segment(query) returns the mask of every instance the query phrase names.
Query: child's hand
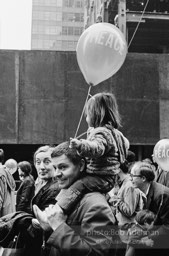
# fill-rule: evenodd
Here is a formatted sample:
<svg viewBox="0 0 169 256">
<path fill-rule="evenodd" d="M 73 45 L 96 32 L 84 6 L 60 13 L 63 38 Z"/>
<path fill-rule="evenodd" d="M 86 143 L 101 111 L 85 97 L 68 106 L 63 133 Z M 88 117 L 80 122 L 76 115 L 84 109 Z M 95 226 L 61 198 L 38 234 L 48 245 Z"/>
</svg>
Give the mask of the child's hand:
<svg viewBox="0 0 169 256">
<path fill-rule="evenodd" d="M 77 139 L 73 138 L 70 138 L 70 146 L 68 147 L 78 149 L 80 147 L 81 143 L 81 141 Z"/>
</svg>

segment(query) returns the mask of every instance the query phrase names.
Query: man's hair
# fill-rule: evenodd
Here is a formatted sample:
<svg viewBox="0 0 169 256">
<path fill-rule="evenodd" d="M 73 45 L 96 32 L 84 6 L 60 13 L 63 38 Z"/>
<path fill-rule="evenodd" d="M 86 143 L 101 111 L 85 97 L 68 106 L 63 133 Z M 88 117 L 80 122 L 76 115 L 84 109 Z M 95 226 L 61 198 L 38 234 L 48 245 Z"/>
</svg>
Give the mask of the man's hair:
<svg viewBox="0 0 169 256">
<path fill-rule="evenodd" d="M 145 163 L 153 164 L 153 163 L 150 158 L 146 158 L 141 161 L 143 162 L 147 162 Z"/>
<path fill-rule="evenodd" d="M 54 147 L 53 147 L 49 145 L 44 145 L 46 146 L 42 146 L 40 147 L 35 151 L 33 159 L 34 159 L 34 163 L 35 163 L 35 159 L 37 154 L 42 152 L 46 152 L 51 151 L 52 153 L 52 151 Z"/>
<path fill-rule="evenodd" d="M 134 165 L 135 159 L 135 153 L 129 150 L 128 151 L 127 156 L 125 161 L 120 165 L 120 169 L 121 169 L 123 173 L 130 173 L 131 167 L 133 163 Z"/>
<path fill-rule="evenodd" d="M 4 159 L 4 153 L 3 149 L 0 149 L 0 163 L 2 163 L 3 165 Z"/>
<path fill-rule="evenodd" d="M 20 168 L 23 173 L 24 171 L 25 176 L 29 176 L 30 173 L 31 175 L 32 169 L 31 164 L 27 161 L 23 161 L 18 163 L 18 168 Z"/>
<path fill-rule="evenodd" d="M 136 156 L 134 152 L 130 150 L 129 149 L 127 155 L 126 159 L 128 162 L 129 163 L 135 162 L 136 160 Z"/>
<path fill-rule="evenodd" d="M 151 211 L 147 209 L 143 210 L 142 210 L 138 212 L 137 213 L 135 219 L 138 224 L 143 225 L 145 224 L 145 222 L 149 224 L 151 224 L 154 220 L 155 222 L 156 215 Z"/>
<path fill-rule="evenodd" d="M 81 160 L 84 159 L 84 158 L 77 154 L 77 153 L 76 149 L 72 148 L 69 147 L 70 143 L 67 141 L 65 142 L 64 142 L 55 147 L 52 152 L 51 156 L 52 158 L 57 157 L 64 155 L 75 165 L 80 164 Z"/>
<path fill-rule="evenodd" d="M 136 161 L 132 168 L 134 168 L 136 165 L 136 169 L 137 167 L 139 171 L 141 176 L 144 176 L 148 182 L 150 182 L 154 180 L 155 176 L 155 174 L 154 169 L 152 165 L 146 162 L 140 161 L 137 162 Z"/>
</svg>

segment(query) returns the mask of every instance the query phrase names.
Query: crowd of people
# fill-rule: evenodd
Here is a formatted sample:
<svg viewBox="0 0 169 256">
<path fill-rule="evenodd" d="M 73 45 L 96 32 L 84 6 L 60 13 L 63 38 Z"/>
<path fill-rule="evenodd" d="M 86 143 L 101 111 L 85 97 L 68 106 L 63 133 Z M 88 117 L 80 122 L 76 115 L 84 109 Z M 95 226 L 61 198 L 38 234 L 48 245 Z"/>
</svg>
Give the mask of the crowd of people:
<svg viewBox="0 0 169 256">
<path fill-rule="evenodd" d="M 33 168 L 29 162 L 23 161 L 18 163 L 13 159 L 9 159 L 4 164 L 4 151 L 0 149 L 0 244 L 3 256 L 5 256 L 5 250 L 13 239 L 17 240 L 17 248 L 22 250 L 23 256 L 30 256 L 35 255 L 40 256 L 45 255 L 58 256 L 71 255 L 122 256 L 161 255 L 169 256 L 168 238 L 169 232 L 169 189 L 168 172 L 164 171 L 155 163 L 149 159 L 136 160 L 134 152 L 130 151 L 130 144 L 128 139 L 120 132 L 121 120 L 115 96 L 111 93 L 96 93 L 87 101 L 85 110 L 86 120 L 88 125 L 87 138 L 83 139 L 73 138 L 56 146 L 45 145 L 37 149 L 33 159 L 37 174 L 36 181 L 31 174 Z M 15 182 L 12 175 L 18 171 L 21 182 L 16 192 Z"/>
</svg>

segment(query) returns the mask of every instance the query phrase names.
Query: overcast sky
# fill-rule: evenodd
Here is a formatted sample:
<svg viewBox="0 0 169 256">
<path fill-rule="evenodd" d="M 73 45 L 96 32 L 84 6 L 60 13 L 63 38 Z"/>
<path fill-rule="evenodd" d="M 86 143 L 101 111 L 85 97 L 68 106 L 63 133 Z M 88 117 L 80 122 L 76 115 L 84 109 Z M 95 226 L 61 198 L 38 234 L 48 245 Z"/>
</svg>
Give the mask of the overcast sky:
<svg viewBox="0 0 169 256">
<path fill-rule="evenodd" d="M 0 0 L 0 49 L 25 49 L 30 50 L 31 46 L 31 28 L 32 6 L 32 0 Z"/>
</svg>

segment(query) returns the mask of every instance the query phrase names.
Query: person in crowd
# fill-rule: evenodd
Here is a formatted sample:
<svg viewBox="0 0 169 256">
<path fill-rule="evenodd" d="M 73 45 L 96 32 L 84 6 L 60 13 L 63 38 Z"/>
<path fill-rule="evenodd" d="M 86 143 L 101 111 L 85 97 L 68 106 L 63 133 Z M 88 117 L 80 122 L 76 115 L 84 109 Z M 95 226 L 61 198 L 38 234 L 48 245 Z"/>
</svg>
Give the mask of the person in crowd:
<svg viewBox="0 0 169 256">
<path fill-rule="evenodd" d="M 156 172 L 156 168 L 157 168 L 153 161 L 154 160 L 152 160 L 149 158 L 145 158 L 141 161 L 144 162 L 151 164 L 153 169 L 154 169 L 154 172 Z"/>
<path fill-rule="evenodd" d="M 53 147 L 47 145 L 39 148 L 37 150 L 34 154 L 34 164 L 37 171 L 38 177 L 38 181 L 35 188 L 35 194 L 32 200 L 32 205 L 35 204 L 42 210 L 44 210 L 48 205 L 56 203 L 56 199 L 55 199 L 58 194 L 60 190 L 58 185 L 55 168 L 54 167 L 52 162 L 51 155 L 53 148 Z"/>
<path fill-rule="evenodd" d="M 44 210 L 46 211 L 42 211 L 35 205 L 33 206 L 35 215 L 39 221 L 42 228 L 48 231 L 49 233 L 46 246 L 49 247 L 50 255 L 89 255 L 87 256 L 93 255 L 97 256 L 115 255 L 110 253 L 110 248 L 113 248 L 112 234 L 113 235 L 115 219 L 110 207 L 105 198 L 106 197 L 99 192 L 92 192 L 84 195 L 67 216 L 65 214 L 58 204 L 51 205 Z M 83 176 L 83 174 L 86 170 L 86 166 L 85 159 L 79 155 L 75 149 L 69 147 L 69 142 L 63 142 L 54 148 L 52 155 L 52 160 L 55 167 L 58 180 L 59 188 L 62 190 L 68 189 L 73 184 Z"/>
<path fill-rule="evenodd" d="M 4 160 L 4 153 L 3 149 L 0 149 L 0 217 L 1 217 L 10 213 L 15 212 L 15 190 L 16 184 L 11 172 L 8 169 L 8 164 L 7 167 L 3 166 Z"/>
<path fill-rule="evenodd" d="M 86 193 L 93 191 L 100 191 L 103 193 L 110 191 L 113 187 L 115 183 L 115 179 L 116 175 L 120 170 L 120 164 L 124 162 L 126 158 L 129 146 L 129 142 L 124 136 L 118 129 L 121 125 L 121 121 L 117 103 L 114 94 L 110 93 L 102 92 L 104 93 L 98 93 L 89 99 L 86 105 L 86 120 L 89 127 L 87 133 L 87 139 L 83 139 L 79 140 L 75 138 L 70 140 L 70 147 L 77 150 L 78 154 L 86 158 L 87 162 L 87 168 L 85 174 L 67 190 L 61 191 L 57 202 L 62 209 L 67 213 L 68 213 L 77 201 Z"/>
<path fill-rule="evenodd" d="M 138 248 L 139 248 L 143 246 L 152 247 L 154 243 L 152 239 L 148 238 L 149 235 L 154 232 L 153 229 L 156 216 L 153 212 L 146 209 L 138 212 L 137 213 L 135 217 L 135 221 L 133 223 L 129 223 L 125 225 L 121 234 L 121 239 L 123 240 L 125 236 L 125 240 L 127 240 L 127 249 L 125 255 L 126 256 L 134 256 L 135 254 L 135 247 Z"/>
<path fill-rule="evenodd" d="M 130 173 L 131 166 L 134 164 L 135 160 L 135 153 L 133 151 L 129 150 L 128 151 L 127 156 L 125 162 L 121 164 L 120 169 L 123 170 L 123 173 Z M 114 188 L 108 192 L 107 196 L 108 200 L 109 198 L 114 196 L 115 194 L 116 196 L 119 190 L 121 185 L 122 185 L 123 181 L 121 181 L 119 175 L 116 175 L 116 182 Z"/>
<path fill-rule="evenodd" d="M 136 156 L 134 152 L 130 150 L 128 150 L 127 159 L 126 157 L 127 163 L 128 172 L 130 173 L 131 168 L 134 163 L 136 160 Z"/>
<path fill-rule="evenodd" d="M 142 251 L 142 255 L 147 255 L 145 256 L 151 255 L 155 256 L 161 254 L 166 256 L 169 255 L 168 237 L 169 235 L 169 188 L 165 186 L 154 181 L 155 177 L 154 169 L 151 164 L 141 161 L 137 161 L 133 166 L 131 170 L 131 174 L 132 180 L 133 185 L 141 190 L 147 196 L 146 208 L 151 211 L 155 213 L 156 217 L 154 224 L 158 232 L 157 232 L 148 236 L 153 240 L 154 244 L 153 249 L 146 251 L 147 252 Z"/>
<path fill-rule="evenodd" d="M 43 211 L 47 207 L 52 204 L 56 204 L 56 197 L 58 194 L 60 190 L 57 179 L 56 174 L 55 168 L 54 168 L 52 160 L 51 155 L 53 149 L 54 148 L 48 145 L 46 145 L 37 149 L 37 150 L 34 154 L 34 164 L 37 171 L 38 176 L 39 180 L 35 187 L 35 193 L 32 199 L 31 204 L 31 209 L 33 212 L 32 205 L 35 204 Z M 40 255 L 41 247 L 43 243 L 43 232 L 35 216 L 32 220 L 32 224 L 27 228 L 24 234 L 25 244 L 25 256 Z"/>
<path fill-rule="evenodd" d="M 128 172 L 128 168 L 125 168 L 121 167 L 121 169 L 119 173 L 118 174 L 120 187 L 119 188 L 117 195 L 110 197 L 109 202 L 114 208 L 115 210 L 115 215 L 117 220 L 120 227 L 126 223 L 128 223 L 133 222 L 137 212 L 141 210 L 145 207 L 146 201 L 146 197 L 144 193 L 139 189 L 133 186 L 130 175 Z"/>
<path fill-rule="evenodd" d="M 16 210 L 19 211 L 24 211 L 28 213 L 31 213 L 31 201 L 34 195 L 34 193 L 35 187 L 34 182 L 35 184 L 33 176 L 31 175 L 32 171 L 32 168 L 30 163 L 26 161 L 23 161 L 18 163 L 18 167 L 19 177 L 21 181 L 21 183 L 18 190 L 17 189 L 16 202 Z"/>
<path fill-rule="evenodd" d="M 134 220 L 137 212 L 141 210 L 145 207 L 146 199 L 146 197 L 143 192 L 139 189 L 134 187 L 131 181 L 131 178 L 129 173 L 128 172 L 128 162 L 126 162 L 126 165 L 122 165 L 119 173 L 117 174 L 119 178 L 118 179 L 119 189 L 116 195 L 114 195 L 110 196 L 109 202 L 116 217 L 117 223 L 119 227 L 119 233 L 123 226 L 127 223 L 132 223 Z M 121 242 L 120 236 L 116 238 L 119 239 L 119 245 L 117 246 L 117 250 L 116 255 L 124 255 L 126 249 L 126 245 L 122 240 Z"/>
<path fill-rule="evenodd" d="M 16 160 L 11 158 L 12 159 L 8 159 L 5 163 L 4 165 L 5 169 L 13 175 L 17 170 L 17 161 Z"/>
<path fill-rule="evenodd" d="M 2 234 L 7 234 L 7 240 L 14 235 L 19 233 L 19 239 L 18 244 L 24 248 L 24 256 L 31 256 L 33 255 L 42 256 L 41 251 L 41 247 L 43 247 L 43 231 L 34 215 L 33 210 L 30 214 L 24 211 L 17 211 L 12 214 L 5 217 L 5 219 L 1 220 L 1 236 L 4 241 L 4 237 Z M 32 204 L 36 204 L 42 211 L 51 204 L 56 204 L 56 197 L 60 190 L 57 180 L 56 173 L 52 160 L 51 155 L 53 148 L 47 145 L 39 148 L 37 150 L 34 154 L 34 164 L 36 168 L 39 179 L 39 181 L 36 187 L 34 195 L 31 202 L 31 211 L 32 209 Z M 19 173 L 22 178 L 24 183 L 23 174 L 25 178 L 25 175 L 25 169 L 29 169 L 26 173 L 30 173 L 30 166 L 24 162 L 19 163 Z"/>
<path fill-rule="evenodd" d="M 156 174 L 155 181 L 165 186 L 169 187 L 169 171 L 162 170 L 159 166 L 158 166 L 156 170 Z"/>
<path fill-rule="evenodd" d="M 153 163 L 151 159 L 149 158 L 145 158 L 141 161 L 148 163 L 152 165 Z"/>
<path fill-rule="evenodd" d="M 152 165 L 154 166 L 155 174 L 155 181 L 165 186 L 169 187 L 169 172 L 164 170 L 157 164 L 155 159 L 153 154 L 152 156 L 152 160 L 153 161 L 149 160 Z"/>
<path fill-rule="evenodd" d="M 169 187 L 169 172 L 162 169 L 160 167 L 156 162 L 154 155 L 152 155 L 153 164 L 157 166 L 156 167 L 155 175 L 156 173 L 155 177 L 155 181 L 165 186 Z"/>
</svg>

